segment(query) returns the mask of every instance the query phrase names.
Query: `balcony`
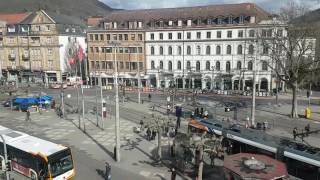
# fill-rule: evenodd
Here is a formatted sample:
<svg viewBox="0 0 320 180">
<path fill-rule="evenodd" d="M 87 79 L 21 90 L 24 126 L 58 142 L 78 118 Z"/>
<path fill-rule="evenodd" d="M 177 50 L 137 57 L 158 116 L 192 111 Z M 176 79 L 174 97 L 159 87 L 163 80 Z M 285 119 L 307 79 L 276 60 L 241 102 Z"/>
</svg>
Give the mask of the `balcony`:
<svg viewBox="0 0 320 180">
<path fill-rule="evenodd" d="M 9 54 L 8 58 L 10 59 L 8 60 L 15 60 L 16 58 L 16 54 L 12 53 L 13 54 Z"/>
<path fill-rule="evenodd" d="M 22 57 L 23 61 L 24 59 L 25 61 L 30 59 L 30 58 L 29 54 L 23 54 Z"/>
</svg>

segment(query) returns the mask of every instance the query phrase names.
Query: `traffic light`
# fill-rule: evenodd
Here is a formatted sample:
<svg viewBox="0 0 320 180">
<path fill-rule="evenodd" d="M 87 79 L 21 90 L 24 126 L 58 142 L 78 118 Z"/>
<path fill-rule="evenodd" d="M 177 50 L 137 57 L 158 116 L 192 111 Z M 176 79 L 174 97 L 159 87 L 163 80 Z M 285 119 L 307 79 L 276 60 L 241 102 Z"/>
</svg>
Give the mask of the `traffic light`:
<svg viewBox="0 0 320 180">
<path fill-rule="evenodd" d="M 6 164 L 6 169 L 7 171 L 11 171 L 12 167 L 11 169 L 11 161 L 8 161 Z"/>
</svg>

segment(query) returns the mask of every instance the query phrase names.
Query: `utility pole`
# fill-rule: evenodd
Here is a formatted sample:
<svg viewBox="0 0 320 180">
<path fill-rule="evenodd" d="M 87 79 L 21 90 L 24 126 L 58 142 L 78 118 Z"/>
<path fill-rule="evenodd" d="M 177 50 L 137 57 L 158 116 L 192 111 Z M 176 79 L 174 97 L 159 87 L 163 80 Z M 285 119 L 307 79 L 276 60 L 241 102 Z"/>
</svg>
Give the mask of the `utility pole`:
<svg viewBox="0 0 320 180">
<path fill-rule="evenodd" d="M 258 41 L 256 39 L 256 53 L 253 64 L 253 80 L 252 101 L 251 118 L 251 124 L 254 128 L 255 126 L 255 106 L 256 90 L 256 62 L 258 55 L 259 49 L 258 45 Z"/>
<path fill-rule="evenodd" d="M 141 84 L 140 69 L 140 61 L 138 61 L 138 74 L 137 72 L 138 76 L 138 103 L 141 104 Z M 138 60 L 138 47 L 136 50 L 136 60 Z"/>
<path fill-rule="evenodd" d="M 82 62 L 83 58 L 81 61 L 79 59 L 80 67 L 80 73 L 81 79 L 80 77 L 81 81 L 81 85 L 80 83 L 81 88 L 82 102 L 82 116 L 84 128 L 83 131 L 86 132 L 85 117 L 85 110 L 84 97 L 83 82 L 82 66 Z"/>
<path fill-rule="evenodd" d="M 118 74 L 117 57 L 117 46 L 121 45 L 120 44 L 120 43 L 115 41 L 111 41 L 110 43 L 114 48 L 114 55 L 115 73 L 114 72 L 115 80 L 115 89 L 116 93 L 115 97 L 116 109 L 116 113 L 115 122 L 116 120 L 115 127 L 116 145 L 115 149 L 115 153 L 116 161 L 119 162 L 120 162 L 120 127 L 119 110 L 119 97 L 118 80 Z"/>
<path fill-rule="evenodd" d="M 4 148 L 3 146 L 4 150 L 4 157 L 5 155 L 4 159 L 5 163 L 5 168 L 6 180 L 10 180 L 9 174 L 7 168 L 8 158 L 7 153 L 7 149 L 6 142 L 2 134 L 0 134 L 1 139 L 2 139 L 3 144 Z"/>
</svg>

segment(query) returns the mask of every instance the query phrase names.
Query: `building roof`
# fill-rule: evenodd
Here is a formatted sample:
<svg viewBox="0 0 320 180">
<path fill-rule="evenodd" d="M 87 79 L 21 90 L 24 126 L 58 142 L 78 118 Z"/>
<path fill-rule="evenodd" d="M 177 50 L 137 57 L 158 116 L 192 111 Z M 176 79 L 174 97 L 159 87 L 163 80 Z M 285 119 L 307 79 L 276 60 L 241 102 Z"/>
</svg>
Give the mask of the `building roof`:
<svg viewBox="0 0 320 180">
<path fill-rule="evenodd" d="M 102 16 L 98 17 L 91 17 L 87 18 L 87 23 L 86 21 L 87 25 L 87 26 L 91 26 L 94 27 L 98 26 L 100 22 L 103 18 Z"/>
<path fill-rule="evenodd" d="M 138 20 L 142 21 L 159 20 L 163 19 L 166 20 L 173 19 L 171 20 L 178 19 L 192 19 L 204 17 L 216 17 L 223 16 L 221 17 L 232 16 L 236 17 L 241 15 L 246 16 L 256 16 L 258 21 L 269 18 L 270 14 L 263 10 L 263 9 L 252 3 L 242 3 L 240 4 L 233 4 L 213 5 L 192 7 L 174 8 L 153 9 L 135 10 L 127 10 L 115 11 L 106 16 L 104 20 L 117 21 L 123 21 Z"/>
<path fill-rule="evenodd" d="M 224 162 L 224 168 L 238 175 L 243 179 L 253 179 L 270 180 L 280 178 L 287 177 L 288 175 L 287 169 L 285 164 L 281 162 L 267 156 L 263 155 L 244 153 L 240 153 L 238 154 L 232 155 L 225 157 Z"/>
<path fill-rule="evenodd" d="M 0 14 L 0 20 L 3 21 L 7 22 L 7 24 L 17 24 L 21 22 L 28 17 L 31 13 L 29 12 L 25 13 L 21 13 L 9 14 Z"/>
</svg>

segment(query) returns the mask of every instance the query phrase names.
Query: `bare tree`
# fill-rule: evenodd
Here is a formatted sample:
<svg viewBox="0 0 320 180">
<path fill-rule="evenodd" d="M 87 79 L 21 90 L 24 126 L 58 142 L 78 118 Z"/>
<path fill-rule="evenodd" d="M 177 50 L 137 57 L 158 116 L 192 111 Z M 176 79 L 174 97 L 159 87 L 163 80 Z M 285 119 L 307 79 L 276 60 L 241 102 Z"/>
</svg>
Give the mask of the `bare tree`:
<svg viewBox="0 0 320 180">
<path fill-rule="evenodd" d="M 292 101 L 291 118 L 298 118 L 297 108 L 298 106 L 297 97 L 297 90 L 302 82 L 313 73 L 319 71 L 319 64 L 318 66 L 319 59 L 316 59 L 314 55 L 314 48 L 315 40 L 314 36 L 317 31 L 310 26 L 304 26 L 292 23 L 294 19 L 306 13 L 307 11 L 305 7 L 292 3 L 288 7 L 282 8 L 278 18 L 272 22 L 274 26 L 270 29 L 259 32 L 258 39 L 262 45 L 264 55 L 269 56 L 272 61 L 268 63 L 269 67 L 273 70 L 279 80 L 283 81 L 292 91 Z"/>
</svg>

